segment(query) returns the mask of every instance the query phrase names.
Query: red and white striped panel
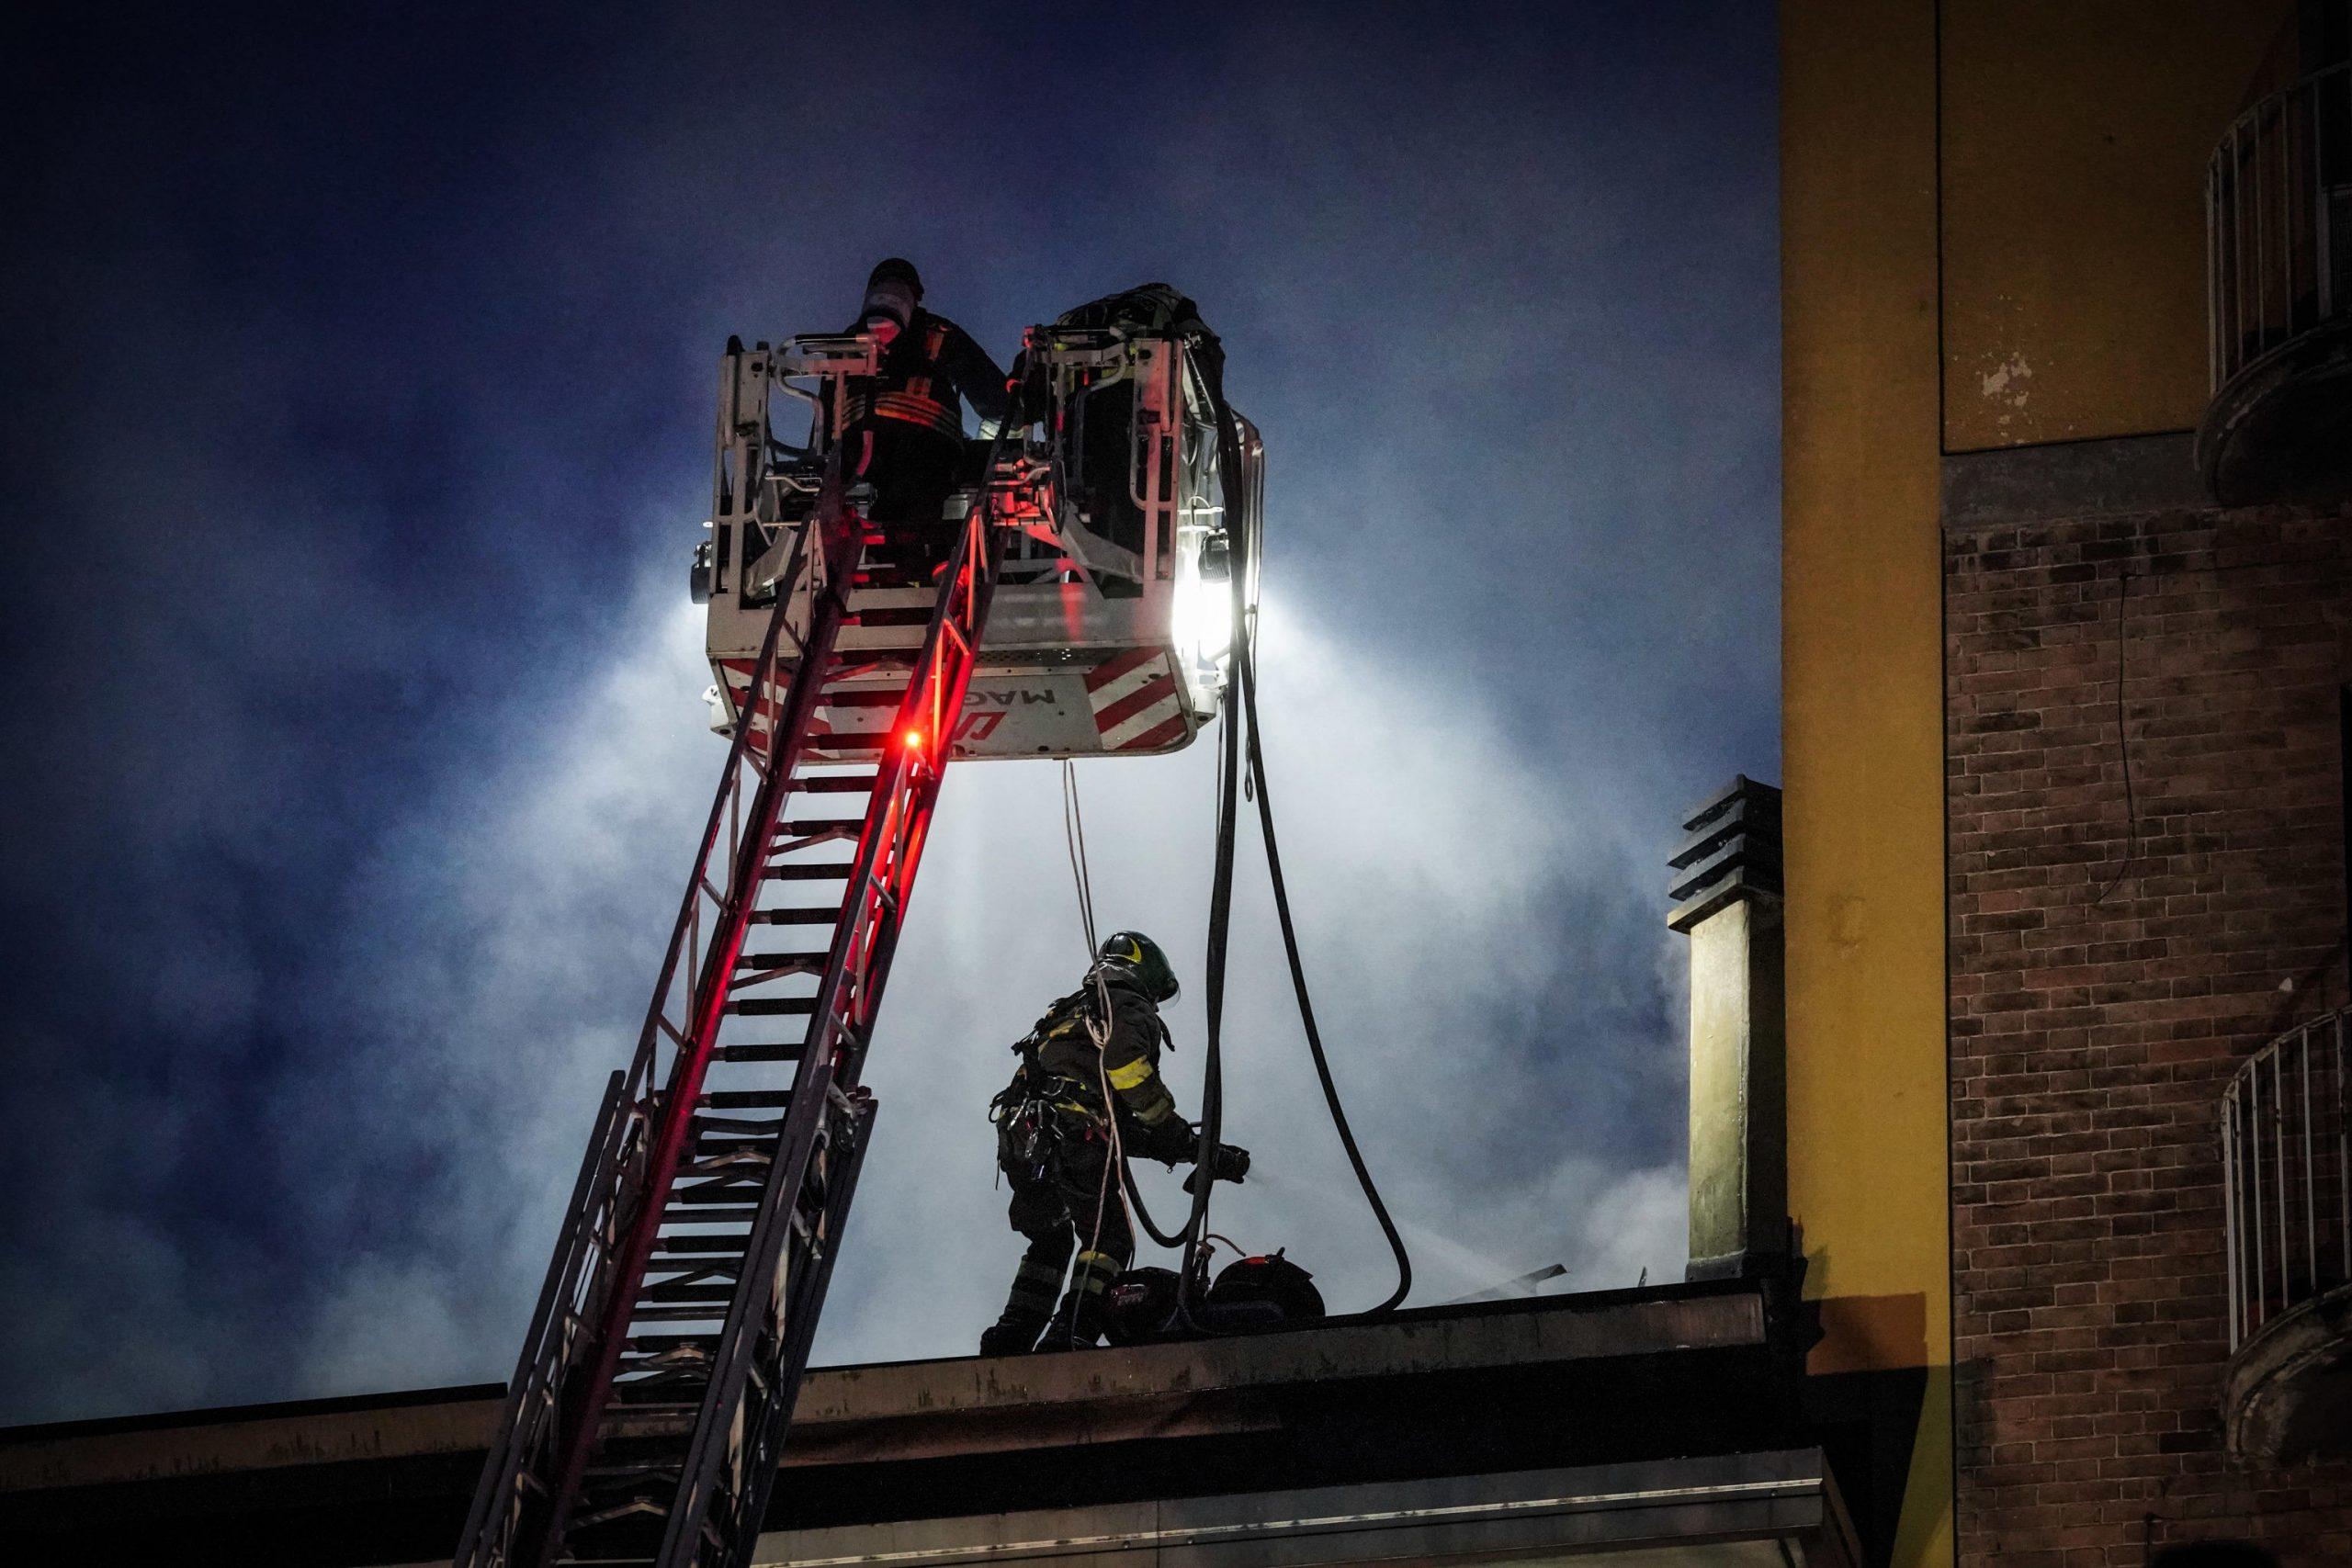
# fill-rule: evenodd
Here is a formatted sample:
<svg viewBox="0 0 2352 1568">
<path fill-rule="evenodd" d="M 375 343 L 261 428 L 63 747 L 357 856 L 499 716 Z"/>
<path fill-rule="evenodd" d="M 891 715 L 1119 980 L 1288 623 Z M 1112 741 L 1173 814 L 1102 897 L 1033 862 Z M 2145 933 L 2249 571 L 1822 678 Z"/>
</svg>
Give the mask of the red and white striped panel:
<svg viewBox="0 0 2352 1568">
<path fill-rule="evenodd" d="M 891 716 L 888 709 L 842 709 L 840 705 L 820 703 L 807 737 L 812 751 L 822 756 L 868 756 L 880 749 L 881 734 Z M 769 730 L 782 711 L 781 695 L 766 697 L 754 705 L 748 703 L 753 660 L 724 660 L 719 662 L 733 706 L 740 715 L 748 705 L 755 744 L 763 751 L 773 744 Z M 843 718 L 851 720 L 846 725 L 835 722 Z"/>
<path fill-rule="evenodd" d="M 1167 746 L 1182 738 L 1186 728 L 1175 676 L 1162 649 L 1133 649 L 1114 656 L 1084 676 L 1097 729 L 1106 751 L 1149 750 Z"/>
</svg>

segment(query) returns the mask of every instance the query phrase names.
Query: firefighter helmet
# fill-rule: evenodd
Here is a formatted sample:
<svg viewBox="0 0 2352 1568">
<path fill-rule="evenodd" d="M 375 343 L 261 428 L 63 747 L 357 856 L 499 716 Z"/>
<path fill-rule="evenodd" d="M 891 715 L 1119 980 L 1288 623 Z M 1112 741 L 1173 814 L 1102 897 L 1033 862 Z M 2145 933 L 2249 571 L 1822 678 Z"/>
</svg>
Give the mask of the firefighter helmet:
<svg viewBox="0 0 2352 1568">
<path fill-rule="evenodd" d="M 889 257 L 876 265 L 870 274 L 867 286 L 869 289 L 887 282 L 904 284 L 919 300 L 923 291 L 919 274 L 911 263 L 900 257 Z"/>
<path fill-rule="evenodd" d="M 877 265 L 870 275 L 860 321 L 861 328 L 877 320 L 888 320 L 896 331 L 905 332 L 911 324 L 923 292 L 920 278 L 911 264 L 893 256 Z"/>
<path fill-rule="evenodd" d="M 1098 962 L 1119 965 L 1134 976 L 1143 991 L 1154 1001 L 1162 1003 L 1174 999 L 1180 989 L 1179 983 L 1164 952 L 1149 937 L 1136 931 L 1118 931 L 1103 942 L 1098 953 Z"/>
</svg>

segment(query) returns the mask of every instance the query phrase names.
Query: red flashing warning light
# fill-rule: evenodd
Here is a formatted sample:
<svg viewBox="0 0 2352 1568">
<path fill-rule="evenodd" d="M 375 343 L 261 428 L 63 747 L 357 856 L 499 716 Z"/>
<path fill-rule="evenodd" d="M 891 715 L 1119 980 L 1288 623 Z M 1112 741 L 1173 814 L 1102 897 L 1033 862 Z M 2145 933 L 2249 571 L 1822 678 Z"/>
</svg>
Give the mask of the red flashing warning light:
<svg viewBox="0 0 2352 1568">
<path fill-rule="evenodd" d="M 920 750 L 924 742 L 923 731 L 919 728 L 910 728 L 900 732 L 901 744 L 910 750 Z"/>
</svg>

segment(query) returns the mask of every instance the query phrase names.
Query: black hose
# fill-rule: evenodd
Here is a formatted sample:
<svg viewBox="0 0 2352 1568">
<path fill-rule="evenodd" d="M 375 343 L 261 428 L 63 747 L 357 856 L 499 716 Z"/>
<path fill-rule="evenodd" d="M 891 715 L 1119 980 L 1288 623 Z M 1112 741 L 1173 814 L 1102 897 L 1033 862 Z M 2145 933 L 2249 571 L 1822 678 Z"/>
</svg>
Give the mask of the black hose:
<svg viewBox="0 0 2352 1568">
<path fill-rule="evenodd" d="M 1388 1298 L 1358 1316 L 1374 1316 L 1395 1309 L 1409 1292 L 1412 1276 L 1409 1256 L 1396 1226 L 1379 1194 L 1358 1145 L 1339 1097 L 1315 1018 L 1295 934 L 1281 864 L 1257 721 L 1254 658 L 1247 638 L 1240 638 L 1237 654 L 1238 680 L 1249 722 L 1249 763 L 1259 811 L 1274 903 L 1306 1038 L 1330 1115 L 1359 1184 L 1391 1248 L 1397 1268 L 1397 1282 Z"/>
<path fill-rule="evenodd" d="M 1257 714 L 1254 659 L 1255 627 L 1248 595 L 1250 564 L 1255 558 L 1256 494 L 1243 494 L 1244 470 L 1238 428 L 1223 389 L 1221 347 L 1211 338 L 1195 351 L 1216 415 L 1221 471 L 1226 478 L 1228 577 L 1233 629 L 1233 682 L 1241 696 L 1238 712 L 1229 696 L 1220 739 L 1220 790 L 1205 981 L 1207 1019 L 1203 1119 L 1195 1169 L 1212 1169 L 1222 1118 L 1221 1026 L 1230 905 L 1235 823 L 1239 792 L 1241 753 L 1246 748 L 1249 777 L 1258 807 L 1279 924 L 1305 1032 L 1327 1105 L 1356 1178 L 1396 1258 L 1398 1282 L 1385 1301 L 1352 1318 L 1375 1316 L 1396 1309 L 1411 1289 L 1409 1255 L 1368 1170 L 1342 1107 L 1314 1016 L 1280 862 Z M 1185 1235 L 1182 1282 L 1193 1279 L 1214 1180 L 1198 1180 Z M 1179 1289 L 1179 1319 L 1191 1323 L 1185 1290 Z"/>
<path fill-rule="evenodd" d="M 1238 733 L 1239 716 L 1228 704 L 1219 739 L 1219 792 L 1204 980 L 1205 1038 L 1202 1113 L 1194 1158 L 1195 1173 L 1213 1171 L 1222 1127 L 1222 1025 L 1231 899 L 1240 754 Z M 1201 1326 L 1192 1318 L 1189 1285 L 1202 1266 L 1201 1241 L 1215 1184 L 1214 1179 L 1196 1179 L 1190 1210 L 1182 1233 L 1184 1247 L 1177 1295 L 1179 1322 L 1196 1330 Z M 1241 580 L 1238 573 L 1232 578 L 1237 626 L 1240 624 Z"/>
</svg>

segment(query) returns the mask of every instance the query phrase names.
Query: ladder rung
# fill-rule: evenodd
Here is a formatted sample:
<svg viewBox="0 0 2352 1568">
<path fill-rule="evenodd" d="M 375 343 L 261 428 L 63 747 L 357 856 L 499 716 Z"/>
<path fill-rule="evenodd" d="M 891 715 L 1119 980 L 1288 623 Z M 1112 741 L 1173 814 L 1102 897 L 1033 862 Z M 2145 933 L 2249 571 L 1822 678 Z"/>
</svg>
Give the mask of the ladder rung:
<svg viewBox="0 0 2352 1568">
<path fill-rule="evenodd" d="M 839 909 L 822 907 L 797 907 L 786 908 L 752 910 L 748 917 L 749 921 L 757 924 L 790 926 L 831 926 L 838 920 Z"/>
<path fill-rule="evenodd" d="M 794 793 L 815 794 L 871 794 L 877 774 L 859 775 L 831 775 L 809 778 L 796 778 L 791 782 Z"/>
<path fill-rule="evenodd" d="M 789 1106 L 792 1097 L 790 1090 L 708 1091 L 699 1097 L 698 1105 L 711 1109 L 782 1109 Z"/>
<path fill-rule="evenodd" d="M 648 1461 L 619 1461 L 612 1462 L 588 1465 L 582 1472 L 584 1479 L 605 1481 L 621 1480 L 665 1481 L 673 1487 L 682 1468 L 677 1461 L 664 1463 Z"/>
<path fill-rule="evenodd" d="M 776 834 L 777 838 L 803 838 L 820 831 L 863 829 L 865 818 L 862 816 L 846 818 L 812 818 L 786 819 L 777 823 Z"/>
<path fill-rule="evenodd" d="M 673 1254 L 740 1256 L 748 1245 L 750 1238 L 748 1233 L 731 1234 L 670 1235 L 656 1236 L 655 1247 L 656 1252 Z"/>
<path fill-rule="evenodd" d="M 710 1179 L 695 1185 L 673 1189 L 673 1206 L 707 1209 L 733 1202 L 746 1196 L 756 1196 L 757 1189 L 742 1182 Z M 721 1216 L 714 1214 L 693 1215 L 697 1220 L 716 1220 Z M 746 1219 L 755 1214 L 755 1209 L 746 1208 L 742 1213 Z"/>
<path fill-rule="evenodd" d="M 756 1206 L 746 1205 L 730 1207 L 721 1206 L 718 1199 L 685 1203 L 673 1202 L 663 1209 L 662 1223 L 667 1224 L 750 1224 L 756 1221 L 758 1211 Z"/>
<path fill-rule="evenodd" d="M 649 1262 L 647 1280 L 640 1284 L 640 1293 L 657 1289 L 673 1292 L 673 1299 L 693 1299 L 673 1293 L 685 1289 L 708 1287 L 731 1290 L 733 1280 L 740 1274 L 742 1260 L 740 1255 L 715 1254 L 666 1258 Z"/>
<path fill-rule="evenodd" d="M 811 997 L 795 998 L 747 998 L 729 1000 L 725 1010 L 730 1014 L 748 1017 L 806 1016 L 814 1013 L 816 998 Z"/>
<path fill-rule="evenodd" d="M 641 1303 L 695 1303 L 718 1304 L 731 1301 L 735 1290 L 731 1283 L 678 1285 L 654 1284 L 641 1287 L 636 1299 Z"/>
<path fill-rule="evenodd" d="M 823 705 L 842 707 L 884 707 L 896 708 L 903 703 L 906 693 L 902 685 L 895 689 L 880 687 L 858 687 L 825 692 L 822 700 Z"/>
<path fill-rule="evenodd" d="M 724 1045 L 716 1048 L 714 1055 L 718 1060 L 734 1063 L 757 1063 L 797 1062 L 801 1059 L 806 1046 L 802 1043 L 777 1044 Z"/>
<path fill-rule="evenodd" d="M 707 1385 L 684 1384 L 663 1391 L 666 1396 L 656 1400 L 649 1395 L 630 1398 L 616 1397 L 606 1402 L 604 1412 L 608 1421 L 636 1425 L 678 1418 L 682 1425 L 689 1422 L 706 1393 Z M 598 1558 L 592 1561 L 601 1564 L 610 1560 Z"/>
<path fill-rule="evenodd" d="M 822 952 L 812 951 L 793 953 L 770 952 L 750 953 L 740 954 L 737 964 L 738 971 L 780 971 L 770 978 L 780 979 L 820 970 L 826 954 Z"/>
<path fill-rule="evenodd" d="M 848 860 L 815 863 L 796 861 L 773 863 L 763 868 L 763 879 L 776 881 L 846 881 L 854 869 L 854 862 Z"/>
</svg>

